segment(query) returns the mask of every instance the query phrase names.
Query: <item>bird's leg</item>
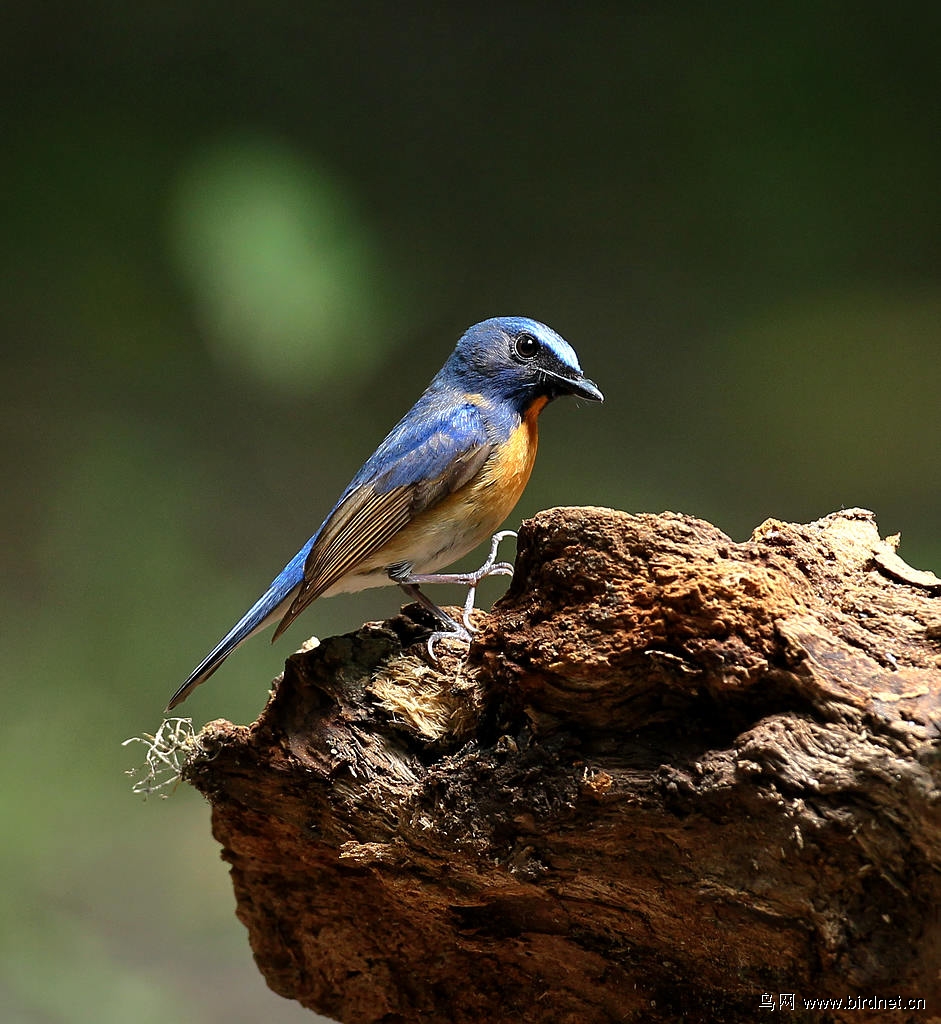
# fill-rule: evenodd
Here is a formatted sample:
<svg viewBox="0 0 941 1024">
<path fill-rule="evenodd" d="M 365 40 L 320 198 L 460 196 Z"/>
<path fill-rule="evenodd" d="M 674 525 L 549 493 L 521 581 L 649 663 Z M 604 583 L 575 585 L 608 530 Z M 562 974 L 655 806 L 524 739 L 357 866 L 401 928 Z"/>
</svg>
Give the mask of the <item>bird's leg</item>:
<svg viewBox="0 0 941 1024">
<path fill-rule="evenodd" d="M 433 633 L 428 641 L 428 652 L 434 660 L 434 644 L 444 638 L 459 639 L 469 643 L 472 634 L 477 631 L 470 621 L 470 615 L 474 609 L 477 588 L 481 580 L 492 575 L 513 575 L 513 566 L 509 563 L 496 561 L 498 548 L 504 538 L 518 535 L 513 531 L 507 530 L 499 532 L 493 536 L 488 558 L 477 570 L 467 573 L 443 574 L 414 574 L 408 564 L 391 567 L 388 571 L 390 578 L 401 586 L 408 595 L 442 622 L 448 629 Z M 461 624 L 456 622 L 418 589 L 421 583 L 448 583 L 468 586 L 468 593 L 463 609 Z"/>
<path fill-rule="evenodd" d="M 513 567 L 509 562 L 496 562 L 497 552 L 501 541 L 507 537 L 517 537 L 515 531 L 507 530 L 496 533 L 492 539 L 490 551 L 487 559 L 477 570 L 467 573 L 443 574 L 414 574 L 409 572 L 407 582 L 416 584 L 427 583 L 442 584 L 447 583 L 468 586 L 468 595 L 465 603 L 462 617 L 464 626 L 469 633 L 476 632 L 468 617 L 474 609 L 477 586 L 482 579 L 492 575 L 513 575 Z"/>
<path fill-rule="evenodd" d="M 429 654 L 433 660 L 437 660 L 434 651 L 435 644 L 442 639 L 451 639 L 469 643 L 471 639 L 471 634 L 463 625 L 455 620 L 439 607 L 426 595 L 420 589 L 417 583 L 397 581 L 399 585 L 407 595 L 438 619 L 445 628 L 432 632 L 427 641 L 427 647 Z"/>
<path fill-rule="evenodd" d="M 437 661 L 434 649 L 436 642 L 445 639 L 451 639 L 469 643 L 471 639 L 471 632 L 450 616 L 425 594 L 421 590 L 418 584 L 411 575 L 410 566 L 406 565 L 391 567 L 388 571 L 390 578 L 396 582 L 409 597 L 439 620 L 445 628 L 431 633 L 427 641 L 427 650 L 432 660 Z"/>
</svg>

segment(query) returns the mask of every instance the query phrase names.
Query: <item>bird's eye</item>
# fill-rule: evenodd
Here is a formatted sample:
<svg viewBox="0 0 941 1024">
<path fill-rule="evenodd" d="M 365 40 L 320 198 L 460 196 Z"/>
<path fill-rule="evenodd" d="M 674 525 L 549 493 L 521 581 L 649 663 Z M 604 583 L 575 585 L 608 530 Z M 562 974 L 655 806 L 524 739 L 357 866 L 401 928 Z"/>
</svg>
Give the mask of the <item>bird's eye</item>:
<svg viewBox="0 0 941 1024">
<path fill-rule="evenodd" d="M 540 347 L 538 341 L 531 334 L 525 333 L 521 333 L 515 340 L 515 353 L 519 358 L 527 360 L 533 358 L 538 352 Z"/>
</svg>

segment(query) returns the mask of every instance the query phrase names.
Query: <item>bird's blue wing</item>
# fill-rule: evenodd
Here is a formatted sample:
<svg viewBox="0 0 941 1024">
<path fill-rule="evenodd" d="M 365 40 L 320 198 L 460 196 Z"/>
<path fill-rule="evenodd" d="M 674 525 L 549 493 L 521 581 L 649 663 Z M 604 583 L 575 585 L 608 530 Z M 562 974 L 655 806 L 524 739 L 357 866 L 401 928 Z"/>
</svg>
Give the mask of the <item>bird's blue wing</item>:
<svg viewBox="0 0 941 1024">
<path fill-rule="evenodd" d="M 419 514 L 469 482 L 479 471 L 494 448 L 478 406 L 469 403 L 441 410 L 417 407 L 395 428 L 359 472 L 317 534 L 305 562 L 303 583 L 275 633 L 278 637 L 305 607 L 383 546 Z"/>
</svg>

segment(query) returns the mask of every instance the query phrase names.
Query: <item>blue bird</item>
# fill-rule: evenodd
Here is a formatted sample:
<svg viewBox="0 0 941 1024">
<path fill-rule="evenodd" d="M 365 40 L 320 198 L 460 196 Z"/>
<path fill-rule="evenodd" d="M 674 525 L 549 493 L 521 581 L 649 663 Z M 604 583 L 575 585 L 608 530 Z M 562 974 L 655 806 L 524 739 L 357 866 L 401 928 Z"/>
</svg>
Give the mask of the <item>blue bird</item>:
<svg viewBox="0 0 941 1024">
<path fill-rule="evenodd" d="M 434 644 L 445 636 L 468 641 L 472 630 L 469 617 L 477 584 L 487 574 L 512 574 L 512 566 L 495 562 L 498 542 L 512 531 L 494 535 L 489 558 L 476 572 L 461 574 L 436 573 L 489 538 L 514 508 L 528 481 L 537 451 L 537 416 L 550 400 L 566 394 L 603 402 L 603 394 L 582 372 L 575 352 L 564 339 L 540 322 L 524 317 L 491 318 L 470 328 L 420 398 L 356 474 L 318 530 L 278 574 L 269 587 L 196 668 L 169 701 L 167 712 L 185 700 L 244 640 L 280 618 L 273 640 L 316 598 L 395 583 L 432 613 L 444 627 L 430 636 L 427 647 L 434 658 Z M 470 588 L 462 623 L 455 621 L 418 589 L 421 583 L 460 583 Z"/>
</svg>

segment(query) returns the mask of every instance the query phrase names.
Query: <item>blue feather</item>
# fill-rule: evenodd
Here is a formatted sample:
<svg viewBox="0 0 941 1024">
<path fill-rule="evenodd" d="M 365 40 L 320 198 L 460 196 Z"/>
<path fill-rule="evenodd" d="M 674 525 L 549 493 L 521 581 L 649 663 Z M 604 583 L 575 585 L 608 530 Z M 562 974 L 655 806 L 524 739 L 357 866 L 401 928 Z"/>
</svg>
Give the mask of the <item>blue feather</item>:
<svg viewBox="0 0 941 1024">
<path fill-rule="evenodd" d="M 509 437 L 509 428 L 499 437 L 489 436 L 480 408 L 464 400 L 466 395 L 450 393 L 446 396 L 429 390 L 422 397 L 421 406 L 397 425 L 356 475 L 344 494 L 344 498 L 359 487 L 369 485 L 379 493 L 385 493 L 394 488 L 420 483 L 444 474 L 454 458 L 469 449 Z"/>
</svg>

